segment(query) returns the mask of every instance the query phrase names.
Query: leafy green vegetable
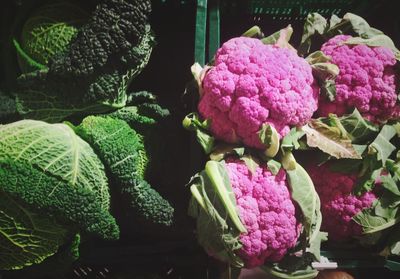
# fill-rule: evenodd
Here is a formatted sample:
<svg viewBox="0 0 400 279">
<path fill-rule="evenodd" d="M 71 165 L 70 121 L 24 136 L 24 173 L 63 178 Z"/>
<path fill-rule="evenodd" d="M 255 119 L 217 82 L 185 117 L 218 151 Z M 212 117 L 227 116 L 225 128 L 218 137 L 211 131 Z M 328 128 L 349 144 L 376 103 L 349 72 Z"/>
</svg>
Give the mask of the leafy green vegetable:
<svg viewBox="0 0 400 279">
<path fill-rule="evenodd" d="M 17 97 L 18 111 L 26 118 L 32 118 L 54 122 L 60 121 L 71 115 L 107 112 L 125 106 L 127 99 L 126 90 L 132 80 L 146 66 L 150 56 L 154 42 L 154 37 L 148 22 L 148 15 L 151 9 L 150 1 L 125 1 L 106 0 L 99 4 L 96 8 L 71 40 L 64 51 L 58 52 L 50 58 L 48 69 L 23 75 L 19 78 L 18 87 L 15 93 Z M 119 18 L 118 22 L 113 19 L 117 14 Z"/>
<path fill-rule="evenodd" d="M 47 215 L 37 211 L 27 205 L 22 203 L 5 192 L 0 187 L 0 270 L 20 269 L 35 263 L 39 263 L 48 257 L 56 253 L 60 245 L 62 245 L 67 238 L 68 232 L 64 225 L 60 225 L 54 218 L 49 218 Z"/>
<path fill-rule="evenodd" d="M 57 0 L 43 6 L 39 7 L 30 14 L 29 18 L 25 22 L 21 34 L 21 46 L 25 53 L 34 60 L 43 65 L 47 65 L 51 57 L 58 53 L 65 51 L 72 38 L 75 36 L 78 31 L 78 27 L 83 24 L 85 18 L 87 18 L 87 13 L 78 6 L 70 2 L 61 0 Z M 31 70 L 23 63 L 24 59 L 19 59 L 20 65 L 24 72 Z"/>
<path fill-rule="evenodd" d="M 103 165 L 89 145 L 77 136 L 71 128 L 64 124 L 49 124 L 44 122 L 31 120 L 24 120 L 5 125 L 0 125 L 0 192 L 4 193 L 22 208 L 26 209 L 23 215 L 9 209 L 10 202 L 0 204 L 4 213 L 10 218 L 7 222 L 13 221 L 7 229 L 17 237 L 15 244 L 8 252 L 14 257 L 10 257 L 8 265 L 12 268 L 19 268 L 22 261 L 29 265 L 55 253 L 55 247 L 65 235 L 67 231 L 72 233 L 80 231 L 91 233 L 106 239 L 116 239 L 119 235 L 119 229 L 114 219 L 109 212 L 110 195 Z M 33 259 L 29 254 L 29 243 L 38 249 L 37 259 Z M 49 239 L 40 238 L 42 242 L 32 243 L 34 234 L 42 238 L 44 233 L 48 233 Z M 20 245 L 18 241 L 26 244 L 28 254 L 24 255 L 20 250 Z M 32 238 L 26 231 L 17 229 L 19 227 L 32 231 Z M 31 224 L 27 223 L 25 215 L 32 217 Z M 51 235 L 59 233 L 58 232 L 62 234 L 58 239 Z M 47 228 L 54 224 L 54 231 Z M 63 230 L 57 229 L 62 226 Z"/>
<path fill-rule="evenodd" d="M 167 225 L 172 225 L 173 214 L 174 210 L 167 200 L 166 200 L 144 180 L 148 161 L 148 157 L 141 136 L 134 131 L 125 121 L 109 117 L 95 116 L 90 116 L 85 118 L 75 131 L 90 144 L 106 166 L 117 185 L 118 192 L 122 194 L 123 199 L 128 206 L 125 209 L 129 215 L 137 214 L 148 221 L 155 223 Z"/>
</svg>

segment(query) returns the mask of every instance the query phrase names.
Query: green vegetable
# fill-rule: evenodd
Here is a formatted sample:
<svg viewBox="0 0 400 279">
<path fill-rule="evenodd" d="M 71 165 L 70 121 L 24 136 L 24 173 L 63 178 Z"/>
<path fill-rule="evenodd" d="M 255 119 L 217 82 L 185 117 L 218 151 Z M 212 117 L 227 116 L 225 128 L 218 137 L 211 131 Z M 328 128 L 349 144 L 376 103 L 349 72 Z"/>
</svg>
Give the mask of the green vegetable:
<svg viewBox="0 0 400 279">
<path fill-rule="evenodd" d="M 62 124 L 48 124 L 44 122 L 31 120 L 24 120 L 5 125 L 0 125 L 0 191 L 10 198 L 24 210 L 24 216 L 12 210 L 10 203 L 0 203 L 0 212 L 13 219 L 8 233 L 16 236 L 17 240 L 6 244 L 10 255 L 7 269 L 20 268 L 24 265 L 36 263 L 56 252 L 56 247 L 63 238 L 67 231 L 71 233 L 81 231 L 95 234 L 106 239 L 116 239 L 119 235 L 119 229 L 114 219 L 109 212 L 109 199 L 108 185 L 103 165 L 89 145 L 77 136 L 69 126 Z M 20 244 L 44 250 L 33 255 L 20 255 Z M 18 228 L 24 228 L 39 236 L 43 245 L 38 245 L 29 234 Z M 23 219 L 25 215 L 30 217 L 29 223 Z M 50 233 L 49 238 L 43 237 L 42 233 Z M 47 219 L 42 216 L 45 211 Z"/>
<path fill-rule="evenodd" d="M 43 65 L 47 65 L 52 57 L 57 53 L 61 53 L 66 50 L 69 44 L 78 31 L 78 27 L 83 24 L 84 20 L 89 15 L 78 6 L 70 2 L 61 0 L 57 0 L 38 8 L 32 12 L 22 28 L 21 37 L 21 48 L 31 59 Z M 19 60 L 20 66 L 23 72 L 27 72 L 33 69 L 25 61 L 22 56 Z"/>
<path fill-rule="evenodd" d="M 116 183 L 117 188 L 124 198 L 125 202 L 129 204 L 129 208 L 130 214 L 137 213 L 148 221 L 160 224 L 171 225 L 174 211 L 170 204 L 164 199 L 144 180 L 148 159 L 141 136 L 134 131 L 125 121 L 105 116 L 90 116 L 85 118 L 79 126 L 74 130 L 91 145 L 106 166 Z"/>
<path fill-rule="evenodd" d="M 49 218 L 47 214 L 43 214 L 12 197 L 0 188 L 0 221 L 1 225 L 0 232 L 0 270 L 20 269 L 35 263 L 39 263 L 48 257 L 56 253 L 58 249 L 66 240 L 68 235 L 68 231 L 64 226 L 59 224 L 54 218 Z"/>
<path fill-rule="evenodd" d="M 58 52 L 49 58 L 48 69 L 33 72 L 22 75 L 18 81 L 18 87 L 16 91 L 18 112 L 26 118 L 31 118 L 53 122 L 58 122 L 72 115 L 96 113 L 102 113 L 126 106 L 127 96 L 126 91 L 131 81 L 147 65 L 154 42 L 154 38 L 148 22 L 148 15 L 151 9 L 150 1 L 126 1 L 106 0 L 99 4 L 86 20 L 62 52 Z M 45 32 L 39 41 L 50 40 L 54 37 L 53 32 Z M 56 19 L 62 21 L 62 17 L 55 13 Z M 114 20 L 117 15 L 119 20 Z"/>
</svg>

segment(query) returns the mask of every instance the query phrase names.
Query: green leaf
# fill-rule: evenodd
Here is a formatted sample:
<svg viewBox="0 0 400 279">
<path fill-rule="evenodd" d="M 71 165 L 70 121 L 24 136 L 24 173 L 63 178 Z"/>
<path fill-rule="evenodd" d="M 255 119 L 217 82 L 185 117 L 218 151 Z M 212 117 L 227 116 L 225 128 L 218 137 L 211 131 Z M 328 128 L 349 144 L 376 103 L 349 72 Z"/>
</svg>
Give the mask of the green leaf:
<svg viewBox="0 0 400 279">
<path fill-rule="evenodd" d="M 350 135 L 353 143 L 366 142 L 364 141 L 368 139 L 377 134 L 379 130 L 378 127 L 369 121 L 363 118 L 356 108 L 351 114 L 343 116 L 339 118 L 341 124 L 344 128 Z"/>
<path fill-rule="evenodd" d="M 113 218 L 109 212 L 110 204 L 110 197 L 108 183 L 103 164 L 97 156 L 89 144 L 76 135 L 70 127 L 64 124 L 49 124 L 45 122 L 32 120 L 24 120 L 5 125 L 0 125 L 0 181 L 0 187 L 9 193 L 13 193 L 25 202 L 50 213 L 54 213 L 78 226 L 83 230 L 93 233 L 105 238 L 113 239 L 118 238 L 119 230 Z M 32 181 L 28 183 L 24 180 L 30 178 L 13 176 L 19 172 L 32 175 Z M 71 208 L 71 203 L 75 203 L 74 208 Z"/>
<path fill-rule="evenodd" d="M 340 158 L 361 159 L 361 157 L 354 148 L 348 138 L 344 138 L 340 130 L 335 127 L 331 127 L 324 123 L 320 120 L 316 119 L 312 119 L 308 124 L 302 127 L 302 130 L 306 133 L 307 139 L 307 144 L 311 147 L 316 147 L 328 154 L 336 158 Z"/>
<path fill-rule="evenodd" d="M 209 177 L 204 170 L 192 178 L 190 187 L 192 192 L 192 196 L 189 207 L 189 215 L 197 219 L 197 238 L 201 246 L 215 257 L 224 262 L 228 262 L 235 267 L 243 267 L 244 263 L 236 253 L 242 246 L 239 240 L 240 233 L 232 223 L 224 206 Z"/>
<path fill-rule="evenodd" d="M 259 26 L 254 26 L 252 27 L 241 35 L 243 37 L 257 38 L 262 36 L 263 34 Z"/>
<path fill-rule="evenodd" d="M 38 211 L 24 204 L 2 191 L 0 186 L 0 270 L 20 269 L 30 265 L 40 263 L 44 260 L 58 251 L 59 246 L 63 244 L 68 237 L 68 230 L 65 226 L 58 223 L 55 218 L 51 217 L 47 214 L 42 214 Z"/>
<path fill-rule="evenodd" d="M 278 133 L 275 128 L 271 125 L 264 123 L 261 128 L 258 132 L 259 138 L 262 144 L 263 144 L 267 147 L 266 148 L 264 152 L 265 155 L 272 158 L 278 153 L 279 149 L 279 145 L 280 137 Z"/>
<path fill-rule="evenodd" d="M 288 151 L 283 154 L 281 161 L 282 165 L 285 170 L 293 170 L 296 168 L 297 164 L 295 157 L 294 157 L 292 152 Z"/>
<path fill-rule="evenodd" d="M 238 230 L 242 233 L 247 232 L 239 217 L 236 205 L 236 201 L 235 197 L 226 168 L 224 162 L 208 161 L 205 167 L 205 171 L 209 178 L 214 188 L 222 202 L 230 218 Z"/>
<path fill-rule="evenodd" d="M 240 157 L 244 155 L 245 153 L 245 148 L 243 147 L 237 147 L 239 148 L 234 148 L 233 150 L 236 155 Z"/>
<path fill-rule="evenodd" d="M 319 231 L 320 217 L 320 203 L 319 198 L 315 190 L 314 185 L 311 179 L 308 174 L 301 165 L 297 164 L 294 170 L 287 170 L 288 179 L 288 183 L 290 187 L 292 199 L 298 204 L 302 213 L 303 217 L 303 224 L 307 237 L 310 238 L 314 233 Z M 314 228 L 312 226 L 316 224 L 318 225 Z"/>
<path fill-rule="evenodd" d="M 267 166 L 269 170 L 270 170 L 273 175 L 276 175 L 279 171 L 281 167 L 281 163 L 278 162 L 278 161 L 271 159 L 267 161 Z"/>
<path fill-rule="evenodd" d="M 358 196 L 362 195 L 364 193 L 372 190 L 375 186 L 375 182 L 377 178 L 381 175 L 382 169 L 383 168 L 379 168 L 377 169 L 369 170 L 369 171 L 361 176 L 357 181 L 353 189 L 354 194 Z M 365 164 L 365 161 L 362 163 Z"/>
<path fill-rule="evenodd" d="M 212 152 L 210 155 L 210 159 L 215 161 L 219 161 L 223 160 L 226 156 L 233 155 L 235 155 L 239 157 L 243 156 L 245 153 L 245 148 L 243 147 L 237 147 L 237 145 L 228 144 L 222 143 L 223 144 L 219 144 L 214 147 Z"/>
<path fill-rule="evenodd" d="M 195 131 L 196 135 L 196 139 L 197 141 L 201 146 L 205 152 L 207 154 L 211 153 L 214 147 L 215 138 L 209 133 L 208 129 L 210 125 L 210 120 L 207 119 L 203 121 L 200 120 L 200 118 L 197 113 L 192 113 L 188 115 L 187 115 L 182 122 L 183 127 L 188 130 Z"/>
<path fill-rule="evenodd" d="M 262 39 L 260 40 L 265 44 L 269 44 L 278 45 L 279 47 L 286 48 L 294 48 L 288 43 L 293 33 L 293 29 L 290 24 L 287 27 L 276 32 L 269 36 Z"/>
<path fill-rule="evenodd" d="M 311 253 L 315 256 L 318 261 L 320 261 L 320 253 L 321 243 L 327 241 L 328 239 L 328 233 L 324 232 L 319 232 L 315 235 L 317 236 L 310 242 L 310 247 L 306 250 Z"/>
<path fill-rule="evenodd" d="M 391 154 L 396 148 L 390 141 L 396 134 L 396 130 L 393 126 L 389 125 L 385 125 L 380 132 L 373 142 L 370 145 L 373 149 L 377 151 L 377 159 L 382 161 L 383 165 L 384 164 Z"/>
<path fill-rule="evenodd" d="M 394 194 L 400 198 L 400 191 L 398 186 L 393 179 L 390 174 L 386 174 L 388 175 L 382 175 L 380 178 L 381 182 L 383 187 Z"/>
<path fill-rule="evenodd" d="M 256 171 L 259 166 L 259 164 L 253 156 L 247 155 L 243 155 L 245 156 L 240 157 L 240 161 L 241 159 L 245 164 L 252 174 L 253 175 L 257 174 L 256 173 Z"/>
<path fill-rule="evenodd" d="M 357 35 L 363 38 L 370 38 L 377 35 L 384 34 L 380 30 L 373 28 L 361 17 L 357 15 L 350 13 L 346 13 L 340 21 L 335 20 L 335 24 L 330 26 L 328 31 L 327 29 L 327 35 L 331 37 L 340 34 L 344 34 Z"/>
<path fill-rule="evenodd" d="M 291 151 L 294 149 L 298 149 L 300 146 L 299 139 L 303 137 L 305 134 L 305 132 L 296 128 L 292 128 L 289 132 L 282 140 L 281 147 L 282 151 Z"/>
<path fill-rule="evenodd" d="M 396 215 L 398 211 L 398 207 L 390 207 L 386 206 L 379 200 L 378 200 L 375 205 L 374 208 L 374 214 L 377 216 L 382 217 L 388 220 L 395 218 Z"/>
<path fill-rule="evenodd" d="M 362 211 L 353 217 L 353 220 L 357 223 L 363 227 L 363 233 L 366 234 L 378 232 L 391 227 L 400 222 L 400 215 L 396 216 L 396 218 L 392 218 L 389 220 L 383 217 L 373 215 L 371 211 L 367 209 Z"/>
<path fill-rule="evenodd" d="M 302 35 L 301 42 L 298 49 L 299 55 L 303 55 L 308 53 L 311 47 L 312 39 L 315 35 L 319 34 L 320 35 L 324 34 L 328 26 L 326 19 L 319 14 L 317 13 L 310 13 L 307 17 L 303 29 L 303 33 Z"/>
<path fill-rule="evenodd" d="M 335 80 L 329 79 L 327 79 L 323 81 L 321 87 L 321 94 L 325 95 L 328 100 L 332 102 L 335 100 L 336 96 L 336 87 Z"/>
<path fill-rule="evenodd" d="M 33 119 L 45 121 L 51 123 L 56 123 L 61 121 L 72 115 L 84 115 L 90 113 L 96 114 L 105 113 L 118 108 L 122 108 L 125 104 L 125 100 L 122 99 L 113 104 L 105 102 L 103 103 L 86 103 L 88 104 L 80 103 L 74 104 L 62 99 L 58 96 L 54 95 L 48 95 L 40 91 L 34 90 L 26 90 L 16 93 L 16 98 L 17 110 L 25 119 Z"/>
<path fill-rule="evenodd" d="M 214 146 L 214 137 L 213 137 L 199 129 L 197 129 L 196 132 L 196 138 L 198 142 L 202 147 L 206 154 L 209 154 L 212 150 Z"/>
</svg>

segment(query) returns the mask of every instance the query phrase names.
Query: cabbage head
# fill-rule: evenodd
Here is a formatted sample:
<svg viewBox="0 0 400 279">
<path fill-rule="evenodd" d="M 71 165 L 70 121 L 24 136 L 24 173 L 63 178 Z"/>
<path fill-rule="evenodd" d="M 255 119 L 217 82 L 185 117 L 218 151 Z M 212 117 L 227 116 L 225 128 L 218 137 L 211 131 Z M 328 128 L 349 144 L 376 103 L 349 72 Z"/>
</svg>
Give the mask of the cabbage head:
<svg viewBox="0 0 400 279">
<path fill-rule="evenodd" d="M 117 239 L 119 235 L 119 229 L 113 217 L 109 212 L 110 202 L 110 197 L 107 179 L 103 165 L 90 146 L 74 133 L 73 129 L 65 124 L 49 124 L 45 122 L 32 120 L 23 120 L 5 125 L 0 125 L 0 270 L 19 269 L 42 261 L 57 252 L 58 248 L 74 235 L 81 232 L 96 235 L 104 239 Z"/>
<path fill-rule="evenodd" d="M 19 41 L 21 45 L 17 44 L 18 60 L 21 70 L 24 73 L 32 71 L 32 60 L 43 67 L 48 64 L 50 58 L 56 54 L 66 50 L 71 40 L 78 31 L 78 29 L 84 22 L 88 15 L 83 9 L 69 1 L 63 0 L 56 0 L 35 9 L 29 16 L 23 26 Z"/>
</svg>

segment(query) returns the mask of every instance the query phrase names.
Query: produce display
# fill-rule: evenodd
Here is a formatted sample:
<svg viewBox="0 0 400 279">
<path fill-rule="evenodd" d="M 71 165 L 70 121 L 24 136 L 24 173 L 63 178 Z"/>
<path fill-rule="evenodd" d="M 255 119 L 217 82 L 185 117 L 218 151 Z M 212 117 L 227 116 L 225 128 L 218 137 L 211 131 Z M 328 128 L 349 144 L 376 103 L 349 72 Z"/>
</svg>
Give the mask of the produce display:
<svg viewBox="0 0 400 279">
<path fill-rule="evenodd" d="M 325 18 L 317 13 L 310 13 L 305 21 L 299 45 L 292 44 L 294 29 L 291 25 L 270 34 L 256 25 L 239 36 L 235 34 L 221 44 L 207 64 L 194 63 L 190 68 L 193 78 L 187 85 L 181 108 L 167 106 L 159 99 L 162 93 L 135 86 L 143 70 L 152 71 L 150 59 L 157 45 L 157 34 L 153 29 L 152 0 L 67 0 L 45 1 L 23 0 L 16 5 L 22 7 L 6 35 L 1 35 L 6 44 L 0 50 L 5 63 L 8 72 L 6 80 L 0 79 L 0 279 L 17 278 L 68 278 L 81 272 L 88 278 L 182 278 L 192 272 L 192 265 L 205 266 L 208 279 L 210 271 L 217 269 L 219 278 L 244 278 L 253 272 L 269 278 L 297 279 L 342 277 L 353 278 L 352 270 L 341 271 L 341 258 L 357 261 L 356 251 L 367 259 L 400 265 L 400 109 L 398 64 L 400 53 L 391 38 L 353 13 Z M 101 267 L 97 275 L 90 274 L 94 259 L 102 259 L 118 270 L 109 273 L 108 265 Z M 193 139 L 188 156 L 175 129 Z M 190 273 L 177 272 L 177 261 L 182 261 Z M 189 256 L 174 255 L 188 248 L 195 252 Z M 175 176 L 185 179 L 187 184 L 175 185 Z M 122 265 L 129 266 L 130 272 L 122 272 Z M 186 173 L 181 165 L 188 165 L 191 173 Z M 138 267 L 142 263 L 145 268 L 144 273 Z"/>
</svg>

